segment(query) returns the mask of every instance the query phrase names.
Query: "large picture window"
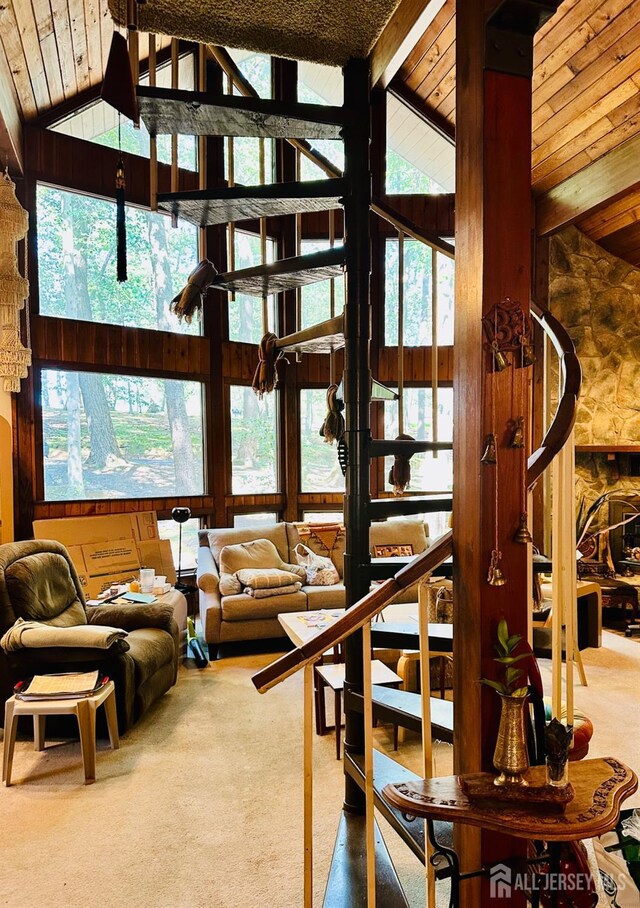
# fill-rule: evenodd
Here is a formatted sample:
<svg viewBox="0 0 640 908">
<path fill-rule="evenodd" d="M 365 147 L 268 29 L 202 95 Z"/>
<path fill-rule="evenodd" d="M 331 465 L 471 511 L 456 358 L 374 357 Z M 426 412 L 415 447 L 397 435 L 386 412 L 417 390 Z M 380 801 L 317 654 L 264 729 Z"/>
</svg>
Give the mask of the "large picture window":
<svg viewBox="0 0 640 908">
<path fill-rule="evenodd" d="M 438 452 L 437 458 L 430 452 L 415 454 L 411 459 L 411 492 L 442 492 L 451 491 L 453 486 L 453 460 L 451 451 Z M 419 440 L 433 440 L 432 388 L 404 387 L 404 432 Z M 438 388 L 437 437 L 438 441 L 453 441 L 453 388 Z M 385 438 L 395 438 L 398 433 L 398 401 L 384 403 L 384 420 Z M 388 456 L 385 460 L 385 490 L 390 491 L 392 487 L 388 480 L 393 458 Z"/>
<path fill-rule="evenodd" d="M 329 445 L 318 433 L 326 415 L 326 389 L 301 389 L 300 394 L 300 440 L 301 462 L 301 492 L 344 492 L 345 482 L 339 465 L 336 445 Z"/>
<path fill-rule="evenodd" d="M 419 241 L 404 239 L 404 346 L 432 346 L 432 249 Z M 437 308 L 437 341 L 439 346 L 453 345 L 454 281 L 454 261 L 443 254 L 436 252 Z M 399 244 L 397 239 L 388 239 L 385 248 L 385 345 L 395 347 L 398 343 L 399 257 Z"/>
<path fill-rule="evenodd" d="M 113 202 L 40 184 L 37 189 L 38 263 L 40 309 L 41 315 L 178 332 L 199 333 L 201 322 L 195 317 L 191 325 L 179 322 L 169 309 L 172 298 L 181 290 L 198 260 L 198 244 L 197 227 L 181 221 L 173 230 L 168 216 L 126 206 L 128 281 L 119 284 L 116 278 L 116 206 Z"/>
<path fill-rule="evenodd" d="M 265 395 L 260 401 L 250 386 L 232 386 L 230 388 L 232 479 L 232 494 L 243 495 L 252 495 L 278 492 L 277 392 Z"/>
<path fill-rule="evenodd" d="M 143 377 L 42 369 L 42 411 L 45 500 L 80 500 L 103 498 L 152 498 L 200 495 L 204 493 L 203 451 L 202 385 L 197 382 Z"/>
</svg>

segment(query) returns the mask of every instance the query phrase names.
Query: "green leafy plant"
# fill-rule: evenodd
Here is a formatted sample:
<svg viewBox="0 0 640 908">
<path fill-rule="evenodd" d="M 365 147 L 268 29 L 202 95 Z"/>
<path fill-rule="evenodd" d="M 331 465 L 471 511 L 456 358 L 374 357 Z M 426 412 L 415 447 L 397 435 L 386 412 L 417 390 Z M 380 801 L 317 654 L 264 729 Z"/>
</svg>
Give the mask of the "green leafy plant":
<svg viewBox="0 0 640 908">
<path fill-rule="evenodd" d="M 530 653 L 526 652 L 514 656 L 514 652 L 522 640 L 522 636 L 517 634 L 509 636 L 507 621 L 503 618 L 499 623 L 497 633 L 498 641 L 494 648 L 498 656 L 493 660 L 504 667 L 504 676 L 503 681 L 496 681 L 484 678 L 479 682 L 495 690 L 503 696 L 520 697 L 525 697 L 528 691 L 528 686 L 518 686 L 524 673 L 521 669 L 515 667 L 517 663 L 529 657 Z"/>
</svg>

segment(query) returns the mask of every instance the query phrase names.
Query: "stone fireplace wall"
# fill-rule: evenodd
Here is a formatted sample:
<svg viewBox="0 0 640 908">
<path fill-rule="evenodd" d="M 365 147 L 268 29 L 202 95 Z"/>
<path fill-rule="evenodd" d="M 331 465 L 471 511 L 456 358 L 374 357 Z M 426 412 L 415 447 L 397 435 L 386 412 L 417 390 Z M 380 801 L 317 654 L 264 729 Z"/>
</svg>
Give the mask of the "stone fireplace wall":
<svg viewBox="0 0 640 908">
<path fill-rule="evenodd" d="M 640 270 L 613 256 L 590 240 L 573 226 L 552 237 L 550 245 L 550 282 L 549 295 L 551 311 L 566 327 L 576 346 L 583 372 L 583 382 L 576 423 L 576 445 L 638 445 L 640 450 Z M 606 454 L 580 453 L 576 457 L 576 493 L 578 506 L 583 497 L 589 505 L 601 494 L 612 489 L 640 490 L 640 468 L 640 457 L 627 454 L 612 456 Z"/>
</svg>

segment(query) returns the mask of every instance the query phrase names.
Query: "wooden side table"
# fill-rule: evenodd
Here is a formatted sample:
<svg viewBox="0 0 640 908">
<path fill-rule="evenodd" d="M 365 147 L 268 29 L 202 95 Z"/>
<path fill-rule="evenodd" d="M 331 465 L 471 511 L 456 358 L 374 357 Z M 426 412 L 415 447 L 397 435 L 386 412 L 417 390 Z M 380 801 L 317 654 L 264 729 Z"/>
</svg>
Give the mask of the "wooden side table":
<svg viewBox="0 0 640 908">
<path fill-rule="evenodd" d="M 114 681 L 109 681 L 93 696 L 71 699 L 23 700 L 13 696 L 6 701 L 5 712 L 2 778 L 6 786 L 10 786 L 18 717 L 22 715 L 32 715 L 34 724 L 34 746 L 36 751 L 45 750 L 45 730 L 46 716 L 51 715 L 69 714 L 77 716 L 85 779 L 85 785 L 94 782 L 96 778 L 96 711 L 99 706 L 104 704 L 111 747 L 116 750 L 119 746 Z"/>
<path fill-rule="evenodd" d="M 405 815 L 426 818 L 429 838 L 434 848 L 434 858 L 441 857 L 446 863 L 446 868 L 436 871 L 436 877 L 451 878 L 450 907 L 455 908 L 460 904 L 459 890 L 462 879 L 490 874 L 491 867 L 462 875 L 459 870 L 458 856 L 453 850 L 438 843 L 435 837 L 433 824 L 435 820 L 463 823 L 525 839 L 546 842 L 549 848 L 548 860 L 551 869 L 558 866 L 559 852 L 553 843 L 562 843 L 600 836 L 618 825 L 621 803 L 638 789 L 638 780 L 635 772 L 614 758 L 582 760 L 570 764 L 569 778 L 576 794 L 563 811 L 542 805 L 482 800 L 470 801 L 465 790 L 465 780 L 493 779 L 493 773 L 459 775 L 386 785 L 382 793 L 386 801 Z M 546 770 L 544 766 L 534 766 L 527 772 L 527 779 L 531 785 L 544 785 Z M 551 905 L 555 905 L 560 893 L 551 891 Z"/>
</svg>

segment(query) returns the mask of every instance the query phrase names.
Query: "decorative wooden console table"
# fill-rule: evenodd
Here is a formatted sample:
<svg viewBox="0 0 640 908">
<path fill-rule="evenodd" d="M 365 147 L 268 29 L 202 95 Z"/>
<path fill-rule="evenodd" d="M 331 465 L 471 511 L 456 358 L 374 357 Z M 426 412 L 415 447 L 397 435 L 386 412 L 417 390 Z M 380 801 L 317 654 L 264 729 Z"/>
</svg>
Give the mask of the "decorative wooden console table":
<svg viewBox="0 0 640 908">
<path fill-rule="evenodd" d="M 576 794 L 564 810 L 532 804 L 487 800 L 470 801 L 465 790 L 465 780 L 494 777 L 488 773 L 442 777 L 419 781 L 390 784 L 383 789 L 383 797 L 394 807 L 408 816 L 426 818 L 430 841 L 434 848 L 434 858 L 443 857 L 447 865 L 446 870 L 435 873 L 437 877 L 451 879 L 450 907 L 458 907 L 460 881 L 470 877 L 490 874 L 491 867 L 467 874 L 460 874 L 457 853 L 435 840 L 433 821 L 457 822 L 503 833 L 508 829 L 510 835 L 520 838 L 545 842 L 548 846 L 548 859 L 551 870 L 559 864 L 559 848 L 553 844 L 597 837 L 614 828 L 619 820 L 621 803 L 638 789 L 638 780 L 635 772 L 614 758 L 582 760 L 570 764 L 570 781 Z M 535 766 L 528 771 L 527 778 L 531 785 L 543 785 L 545 780 L 545 766 Z M 559 893 L 551 893 L 553 905 Z"/>
</svg>

